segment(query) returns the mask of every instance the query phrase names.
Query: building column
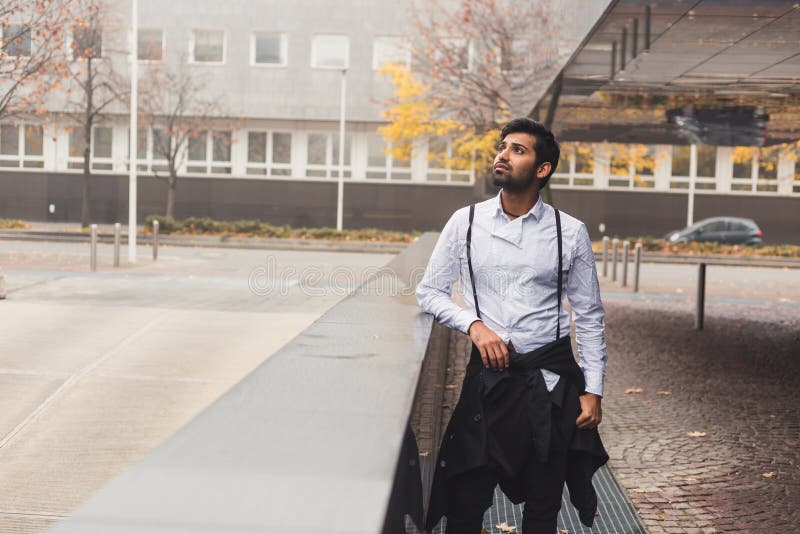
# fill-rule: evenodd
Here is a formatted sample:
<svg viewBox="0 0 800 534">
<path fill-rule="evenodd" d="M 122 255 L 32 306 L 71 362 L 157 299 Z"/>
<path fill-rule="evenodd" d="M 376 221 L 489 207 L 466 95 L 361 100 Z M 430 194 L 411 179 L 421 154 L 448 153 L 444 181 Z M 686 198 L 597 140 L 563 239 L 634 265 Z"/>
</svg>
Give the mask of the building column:
<svg viewBox="0 0 800 534">
<path fill-rule="evenodd" d="M 733 174 L 733 156 L 734 148 L 727 146 L 718 146 L 716 154 L 716 191 L 726 193 L 731 192 L 731 186 Z"/>
<path fill-rule="evenodd" d="M 669 190 L 670 181 L 672 173 L 671 165 L 672 157 L 672 145 L 655 145 L 656 152 L 655 156 L 654 177 L 654 189 L 660 191 L 665 191 Z"/>
<path fill-rule="evenodd" d="M 428 168 L 428 140 L 424 138 L 418 138 L 413 141 L 412 147 L 411 162 L 410 161 L 411 169 L 412 181 L 426 181 Z"/>
<path fill-rule="evenodd" d="M 53 124 L 46 124 L 42 126 L 43 136 L 43 146 L 44 170 L 58 170 L 58 163 L 59 159 L 58 148 L 58 129 Z"/>
<path fill-rule="evenodd" d="M 304 131 L 293 131 L 292 136 L 291 158 L 292 176 L 301 178 L 306 176 L 307 149 L 308 137 L 308 133 Z"/>
<path fill-rule="evenodd" d="M 787 154 L 781 151 L 778 156 L 777 173 L 777 194 L 788 195 L 793 192 L 793 185 L 795 166 L 796 161 Z"/>
<path fill-rule="evenodd" d="M 594 177 L 595 187 L 601 189 L 605 189 L 609 187 L 610 165 L 610 153 L 608 148 L 603 145 L 594 144 L 593 147 L 593 157 Z"/>
<path fill-rule="evenodd" d="M 235 177 L 240 177 L 246 175 L 246 170 L 248 147 L 248 132 L 243 129 L 233 129 L 231 133 L 231 175 Z"/>
</svg>

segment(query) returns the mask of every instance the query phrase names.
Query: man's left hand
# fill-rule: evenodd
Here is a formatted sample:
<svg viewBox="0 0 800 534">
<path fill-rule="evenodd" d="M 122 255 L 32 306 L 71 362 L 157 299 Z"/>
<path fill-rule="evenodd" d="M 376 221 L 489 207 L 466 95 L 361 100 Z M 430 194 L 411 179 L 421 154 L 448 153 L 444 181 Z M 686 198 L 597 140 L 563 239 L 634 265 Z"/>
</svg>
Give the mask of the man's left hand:
<svg viewBox="0 0 800 534">
<path fill-rule="evenodd" d="M 576 422 L 577 427 L 583 429 L 589 429 L 596 428 L 600 423 L 602 419 L 601 401 L 601 397 L 592 393 L 585 393 L 579 397 L 581 408 L 581 413 Z"/>
</svg>

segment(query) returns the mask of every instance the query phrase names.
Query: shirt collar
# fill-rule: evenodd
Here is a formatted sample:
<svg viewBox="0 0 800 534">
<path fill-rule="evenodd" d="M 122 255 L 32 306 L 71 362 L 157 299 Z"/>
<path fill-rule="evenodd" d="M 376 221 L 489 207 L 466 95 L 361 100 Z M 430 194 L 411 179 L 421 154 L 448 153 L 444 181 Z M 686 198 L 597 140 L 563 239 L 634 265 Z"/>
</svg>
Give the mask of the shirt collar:
<svg viewBox="0 0 800 534">
<path fill-rule="evenodd" d="M 524 219 L 529 216 L 533 216 L 534 220 L 538 222 L 540 221 L 544 213 L 544 205 L 541 194 L 540 193 L 534 206 L 526 213 L 519 218 Z M 495 215 L 502 217 L 504 214 L 501 199 L 501 191 L 494 197 L 495 211 Z"/>
</svg>

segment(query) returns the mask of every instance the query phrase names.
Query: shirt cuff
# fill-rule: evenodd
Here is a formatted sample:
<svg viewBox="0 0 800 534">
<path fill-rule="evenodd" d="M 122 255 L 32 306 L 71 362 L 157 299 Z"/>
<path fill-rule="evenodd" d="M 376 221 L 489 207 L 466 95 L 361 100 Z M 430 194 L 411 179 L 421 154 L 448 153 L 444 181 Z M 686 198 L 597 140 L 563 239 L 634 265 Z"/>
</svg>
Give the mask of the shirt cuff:
<svg viewBox="0 0 800 534">
<path fill-rule="evenodd" d="M 604 383 L 604 377 L 602 372 L 596 371 L 584 370 L 585 388 L 586 392 L 595 394 L 602 397 L 603 395 Z"/>
<path fill-rule="evenodd" d="M 469 328 L 473 322 L 480 320 L 476 313 L 466 309 L 462 309 L 457 315 L 456 320 L 457 329 L 464 333 L 468 335 L 469 333 Z"/>
</svg>

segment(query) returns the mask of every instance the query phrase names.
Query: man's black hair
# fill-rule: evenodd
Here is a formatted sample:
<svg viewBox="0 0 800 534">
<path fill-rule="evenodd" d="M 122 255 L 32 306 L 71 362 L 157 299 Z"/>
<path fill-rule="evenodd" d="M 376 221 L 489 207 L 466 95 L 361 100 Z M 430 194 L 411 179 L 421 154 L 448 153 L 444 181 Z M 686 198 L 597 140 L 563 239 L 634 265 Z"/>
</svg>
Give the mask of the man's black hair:
<svg viewBox="0 0 800 534">
<path fill-rule="evenodd" d="M 541 179 L 540 185 L 540 189 L 544 188 L 558 165 L 560 154 L 560 148 L 552 132 L 542 124 L 529 118 L 524 117 L 513 119 L 506 124 L 501 131 L 500 138 L 501 142 L 508 135 L 512 133 L 526 133 L 535 136 L 534 150 L 536 154 L 535 168 L 537 171 L 543 162 L 551 162 L 551 169 L 547 176 Z"/>
</svg>

